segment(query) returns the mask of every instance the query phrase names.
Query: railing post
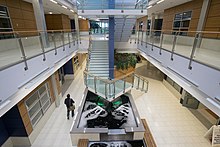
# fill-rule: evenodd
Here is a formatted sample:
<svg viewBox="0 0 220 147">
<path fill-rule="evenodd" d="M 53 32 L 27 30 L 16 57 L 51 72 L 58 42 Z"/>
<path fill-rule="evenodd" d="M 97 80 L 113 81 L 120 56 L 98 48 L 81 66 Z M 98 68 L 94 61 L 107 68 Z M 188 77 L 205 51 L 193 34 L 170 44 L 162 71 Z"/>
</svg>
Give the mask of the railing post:
<svg viewBox="0 0 220 147">
<path fill-rule="evenodd" d="M 194 57 L 197 46 L 198 38 L 199 40 L 200 33 L 196 33 L 194 40 L 194 41 L 191 53 L 190 58 L 188 69 L 192 70 L 190 69 L 192 69 L 191 63 L 192 65 L 192 61 Z"/>
<path fill-rule="evenodd" d="M 71 47 L 70 39 L 70 35 L 68 31 L 68 36 L 69 48 Z"/>
<path fill-rule="evenodd" d="M 113 94 L 113 98 L 115 98 L 115 82 L 113 82 L 113 91 L 114 89 Z"/>
<path fill-rule="evenodd" d="M 42 38 L 41 33 L 42 32 L 37 33 L 39 34 L 40 43 L 43 55 L 43 61 L 45 61 L 46 60 L 45 51 Z"/>
<path fill-rule="evenodd" d="M 123 79 L 124 83 L 124 88 L 123 93 L 125 93 L 126 83 L 126 77 Z"/>
<path fill-rule="evenodd" d="M 56 45 L 55 36 L 54 32 L 52 32 L 52 37 L 55 49 L 55 55 L 57 55 L 57 49 Z"/>
<path fill-rule="evenodd" d="M 175 49 L 177 37 L 178 33 L 176 33 L 173 40 L 172 50 L 171 57 L 172 62 L 173 60 L 173 56 Z"/>
<path fill-rule="evenodd" d="M 143 80 L 142 87 L 142 92 L 144 88 L 144 79 L 141 80 Z"/>
<path fill-rule="evenodd" d="M 152 44 L 151 49 L 153 52 L 154 42 L 154 36 L 150 37 L 152 38 Z"/>
<path fill-rule="evenodd" d="M 86 86 L 87 87 L 88 87 L 87 76 L 87 75 L 84 71 L 84 82 Z"/>
<path fill-rule="evenodd" d="M 107 83 L 105 83 L 105 96 L 107 100 Z"/>
<path fill-rule="evenodd" d="M 138 45 L 139 43 L 139 29 L 138 31 Z"/>
<path fill-rule="evenodd" d="M 26 57 L 24 49 L 21 38 L 20 37 L 18 33 L 17 32 L 16 37 L 18 40 L 21 51 L 23 60 L 25 65 L 24 70 L 28 70 L 27 60 Z"/>
<path fill-rule="evenodd" d="M 96 84 L 96 77 L 94 77 L 94 83 L 95 93 L 97 93 Z"/>
<path fill-rule="evenodd" d="M 142 46 L 143 44 L 143 30 L 142 30 L 141 43 Z"/>
<path fill-rule="evenodd" d="M 140 77 L 136 77 L 138 78 L 138 84 L 137 89 L 139 89 L 140 79 Z"/>
<path fill-rule="evenodd" d="M 162 31 L 160 38 L 160 49 L 159 53 L 161 56 L 162 52 L 162 48 L 163 38 L 164 36 Z"/>
<path fill-rule="evenodd" d="M 63 47 L 63 51 L 65 51 L 65 47 L 64 38 L 64 31 L 61 31 L 62 35 L 62 41 Z"/>
<path fill-rule="evenodd" d="M 133 72 L 132 77 L 132 89 L 134 86 L 135 74 Z"/>
</svg>

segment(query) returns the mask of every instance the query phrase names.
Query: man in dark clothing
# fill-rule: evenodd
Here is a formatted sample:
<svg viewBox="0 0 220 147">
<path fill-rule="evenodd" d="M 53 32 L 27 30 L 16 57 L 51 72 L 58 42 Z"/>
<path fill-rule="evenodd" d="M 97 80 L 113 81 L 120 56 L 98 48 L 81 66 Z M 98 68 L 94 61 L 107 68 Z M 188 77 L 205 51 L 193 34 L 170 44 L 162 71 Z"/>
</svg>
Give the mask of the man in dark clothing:
<svg viewBox="0 0 220 147">
<path fill-rule="evenodd" d="M 71 106 L 74 106 L 74 102 L 75 103 L 73 99 L 71 97 L 70 99 L 70 94 L 67 94 L 67 98 L 65 99 L 64 104 L 66 105 L 67 109 L 67 119 L 69 119 L 69 114 L 71 110 L 72 112 L 72 118 L 74 115 L 74 109 L 71 109 Z"/>
</svg>

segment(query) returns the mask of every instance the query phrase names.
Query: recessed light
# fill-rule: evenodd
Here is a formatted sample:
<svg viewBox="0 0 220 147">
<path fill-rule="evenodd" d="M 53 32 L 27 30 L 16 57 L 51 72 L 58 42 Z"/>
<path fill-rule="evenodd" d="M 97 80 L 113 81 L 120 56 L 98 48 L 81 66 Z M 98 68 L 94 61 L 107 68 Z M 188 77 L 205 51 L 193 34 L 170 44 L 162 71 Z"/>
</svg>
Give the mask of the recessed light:
<svg viewBox="0 0 220 147">
<path fill-rule="evenodd" d="M 52 2 L 56 4 L 58 3 L 54 0 L 49 0 Z"/>
<path fill-rule="evenodd" d="M 49 12 L 49 14 L 54 14 L 51 12 Z"/>
<path fill-rule="evenodd" d="M 67 7 L 63 5 L 61 6 L 66 9 L 67 9 Z"/>
<path fill-rule="evenodd" d="M 156 3 L 158 4 L 164 1 L 165 0 L 161 0 Z"/>
<path fill-rule="evenodd" d="M 153 6 L 151 5 L 146 8 L 148 9 L 152 7 Z"/>
</svg>

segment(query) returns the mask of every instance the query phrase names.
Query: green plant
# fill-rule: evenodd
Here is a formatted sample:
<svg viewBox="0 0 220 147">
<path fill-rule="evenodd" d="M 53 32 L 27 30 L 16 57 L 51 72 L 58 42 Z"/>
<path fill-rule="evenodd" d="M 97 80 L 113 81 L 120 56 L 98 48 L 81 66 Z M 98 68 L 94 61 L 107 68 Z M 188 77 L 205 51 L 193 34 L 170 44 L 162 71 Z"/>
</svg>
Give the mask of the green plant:
<svg viewBox="0 0 220 147">
<path fill-rule="evenodd" d="M 135 54 L 123 53 L 115 53 L 115 61 L 116 69 L 118 70 L 122 69 L 120 70 L 129 69 L 127 68 L 131 67 L 135 68 L 137 62 L 137 58 Z"/>
</svg>

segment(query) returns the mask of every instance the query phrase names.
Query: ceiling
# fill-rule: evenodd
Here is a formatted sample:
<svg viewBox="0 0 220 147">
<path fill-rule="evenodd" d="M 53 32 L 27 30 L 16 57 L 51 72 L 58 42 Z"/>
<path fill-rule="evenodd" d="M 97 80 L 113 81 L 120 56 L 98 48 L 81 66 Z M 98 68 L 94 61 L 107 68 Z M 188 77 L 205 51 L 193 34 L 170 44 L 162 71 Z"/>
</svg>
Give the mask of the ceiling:
<svg viewBox="0 0 220 147">
<path fill-rule="evenodd" d="M 73 19 L 74 18 L 74 14 L 76 13 L 73 13 L 77 11 L 76 6 L 75 6 L 70 2 L 66 0 L 54 0 L 59 3 L 57 4 L 56 4 L 52 2 L 49 0 L 42 0 L 43 2 L 44 10 L 45 14 L 49 14 L 49 12 L 52 12 L 52 14 L 63 14 L 68 15 L 70 19 Z M 32 3 L 33 0 L 23 0 L 31 3 Z M 63 5 L 67 7 L 68 9 L 63 8 L 61 5 Z M 74 11 L 74 12 L 71 12 L 70 9 Z"/>
<path fill-rule="evenodd" d="M 149 18 L 153 12 L 155 14 L 160 14 L 164 12 L 164 10 L 178 5 L 191 1 L 193 0 L 165 0 L 162 2 L 158 4 L 155 3 L 161 0 L 151 0 L 148 5 L 148 6 L 153 5 L 151 8 L 147 9 L 149 11 L 147 11 Z M 154 5 L 155 4 L 157 5 Z"/>
</svg>

